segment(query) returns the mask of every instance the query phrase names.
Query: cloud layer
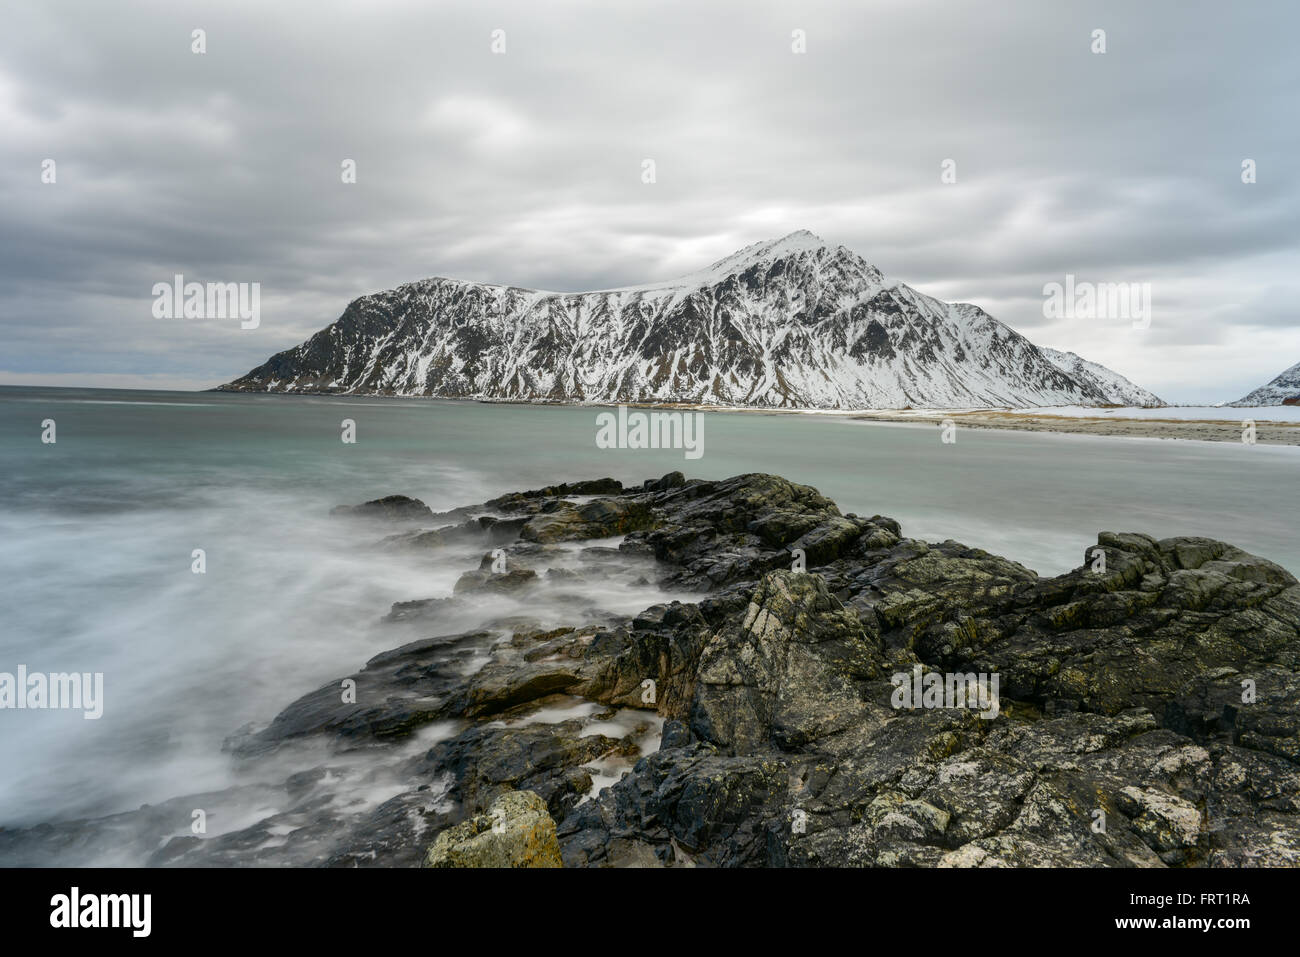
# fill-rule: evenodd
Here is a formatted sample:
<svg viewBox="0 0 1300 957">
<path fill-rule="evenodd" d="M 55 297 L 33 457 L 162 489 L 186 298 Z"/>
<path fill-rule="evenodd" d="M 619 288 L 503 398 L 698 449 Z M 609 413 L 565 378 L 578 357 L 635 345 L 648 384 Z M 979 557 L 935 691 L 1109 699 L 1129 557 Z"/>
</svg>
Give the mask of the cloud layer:
<svg viewBox="0 0 1300 957">
<path fill-rule="evenodd" d="M 0 381 L 207 387 L 232 378 L 332 321 L 353 297 L 433 274 L 567 291 L 644 282 L 694 270 L 748 243 L 804 228 L 856 250 L 886 273 L 935 296 L 976 303 L 1041 344 L 1076 351 L 1177 402 L 1233 400 L 1300 359 L 1300 189 L 1295 181 L 1300 63 L 1291 49 L 1300 17 L 1291 3 L 996 3 L 597 2 L 103 4 L 93 1 L 10 4 L 0 42 L 0 323 Z M 178 273 L 199 281 L 262 283 L 262 325 L 242 331 L 237 321 L 154 319 L 151 286 Z M 1047 320 L 1041 289 L 1069 274 L 1089 282 L 1150 282 L 1154 312 L 1149 330 L 1119 319 Z M 1091 53 L 1093 30 L 1106 30 L 1106 54 Z M 1240 181 L 1245 158 L 1256 161 L 1258 182 Z M 44 159 L 56 160 L 56 183 L 40 181 Z M 206 54 L 191 52 L 193 30 L 206 31 Z M 341 163 L 356 161 L 356 183 L 342 183 Z M 941 163 L 955 161 L 956 183 L 941 183 Z M 643 160 L 655 161 L 655 183 L 642 182 Z M 793 31 L 803 31 L 807 53 L 792 52 Z M 493 30 L 504 31 L 505 53 L 492 52 Z"/>
</svg>

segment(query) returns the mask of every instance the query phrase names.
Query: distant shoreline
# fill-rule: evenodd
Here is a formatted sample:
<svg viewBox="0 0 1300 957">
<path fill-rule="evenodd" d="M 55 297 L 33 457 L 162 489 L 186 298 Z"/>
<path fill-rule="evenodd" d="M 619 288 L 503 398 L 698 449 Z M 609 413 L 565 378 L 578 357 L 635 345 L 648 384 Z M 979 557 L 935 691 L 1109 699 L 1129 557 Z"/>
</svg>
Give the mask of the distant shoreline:
<svg viewBox="0 0 1300 957">
<path fill-rule="evenodd" d="M 240 395 L 356 399 L 390 399 L 477 403 L 491 405 L 539 406 L 600 409 L 615 408 L 620 404 L 633 408 L 719 413 L 832 416 L 866 422 L 908 424 L 936 424 L 950 418 L 961 427 L 1024 432 L 1046 432 L 1114 437 L 1173 439 L 1189 441 L 1242 442 L 1244 420 L 1255 421 L 1255 444 L 1300 446 L 1300 411 L 1294 421 L 1268 419 L 1268 414 L 1287 407 L 1164 407 L 1204 410 L 1213 417 L 1163 418 L 1155 408 L 1151 418 L 1142 417 L 1137 409 L 1098 408 L 1095 413 L 1081 407 L 1063 415 L 1055 410 L 1039 413 L 1029 408 L 858 410 L 720 406 L 689 403 L 614 402 L 602 401 L 492 399 L 488 398 L 304 391 L 259 391 L 217 388 L 197 390 L 138 390 L 86 387 L 98 391 L 127 392 L 167 392 L 177 394 L 236 394 Z M 8 386 L 17 389 L 77 389 L 65 386 Z"/>
<path fill-rule="evenodd" d="M 1115 437 L 1173 439 L 1191 441 L 1242 442 L 1243 420 L 1256 421 L 1255 444 L 1300 446 L 1300 413 L 1294 421 L 1277 421 L 1257 416 L 1276 407 L 1247 408 L 1225 407 L 1203 407 L 1208 411 L 1223 411 L 1223 417 L 1190 419 L 1158 418 L 1159 409 L 1152 418 L 1105 415 L 1118 410 L 1098 408 L 1098 415 L 1090 415 L 1081 407 L 1076 414 L 1067 415 L 1001 408 L 981 409 L 859 410 L 718 406 L 689 403 L 613 402 L 586 402 L 570 400 L 529 400 L 431 396 L 407 396 L 355 393 L 286 392 L 265 393 L 248 391 L 244 394 L 299 395 L 465 401 L 494 405 L 546 406 L 603 409 L 624 405 L 633 408 L 702 412 L 777 415 L 812 415 L 842 417 L 860 421 L 910 424 L 939 423 L 949 418 L 963 427 L 1011 431 L 1047 432 Z M 246 392 L 216 388 L 209 392 Z M 1203 408 L 1192 406 L 1168 406 L 1164 408 Z"/>
<path fill-rule="evenodd" d="M 1231 419 L 1152 419 L 1091 416 L 1039 415 L 1030 412 L 986 411 L 935 413 L 907 416 L 888 413 L 872 413 L 855 416 L 865 420 L 896 422 L 939 421 L 949 417 L 961 427 L 1010 431 L 1050 432 L 1115 437 L 1153 438 L 1242 443 L 1243 439 L 1243 420 L 1255 420 L 1255 444 L 1300 446 L 1300 422 L 1281 422 L 1254 418 L 1252 409 L 1239 409 L 1240 417 Z"/>
</svg>

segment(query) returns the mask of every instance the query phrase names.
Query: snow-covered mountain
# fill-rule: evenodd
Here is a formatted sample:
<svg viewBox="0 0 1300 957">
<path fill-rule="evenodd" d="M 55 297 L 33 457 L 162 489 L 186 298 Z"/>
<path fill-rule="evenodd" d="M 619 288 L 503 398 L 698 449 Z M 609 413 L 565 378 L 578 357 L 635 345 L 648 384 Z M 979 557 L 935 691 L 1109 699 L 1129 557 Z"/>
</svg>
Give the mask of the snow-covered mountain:
<svg viewBox="0 0 1300 957">
<path fill-rule="evenodd" d="M 1237 401 L 1227 404 L 1234 407 L 1263 407 L 1283 405 L 1288 400 L 1300 400 L 1300 362 L 1280 374 L 1264 386 L 1256 389 Z"/>
<path fill-rule="evenodd" d="M 886 278 L 856 253 L 801 231 L 777 240 L 752 245 L 698 272 L 670 282 L 583 293 L 559 293 L 438 278 L 418 281 L 352 301 L 336 322 L 220 389 L 240 391 L 321 392 L 592 402 L 674 402 L 764 407 L 839 408 L 957 407 L 1113 404 L 1112 373 L 1083 375 L 1062 369 L 1039 348 L 974 305 L 944 303 Z"/>
<path fill-rule="evenodd" d="M 1040 346 L 1040 351 L 1054 364 L 1077 381 L 1088 382 L 1107 395 L 1109 404 L 1131 407 L 1143 407 L 1164 406 L 1164 402 L 1152 393 L 1136 385 L 1125 377 L 1099 364 L 1084 359 L 1075 353 Z"/>
</svg>

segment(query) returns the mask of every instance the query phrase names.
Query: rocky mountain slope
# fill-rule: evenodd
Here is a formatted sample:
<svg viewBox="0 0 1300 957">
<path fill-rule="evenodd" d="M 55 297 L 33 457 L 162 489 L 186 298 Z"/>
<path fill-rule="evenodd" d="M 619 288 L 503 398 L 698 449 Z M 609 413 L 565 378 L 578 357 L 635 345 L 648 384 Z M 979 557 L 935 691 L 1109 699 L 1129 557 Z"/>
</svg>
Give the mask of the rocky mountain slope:
<svg viewBox="0 0 1300 957">
<path fill-rule="evenodd" d="M 1229 405 L 1236 407 L 1265 407 L 1282 405 L 1288 400 L 1300 400 L 1300 362 L 1280 374 L 1268 383 Z"/>
<path fill-rule="evenodd" d="M 1099 365 L 1072 361 L 1073 371 L 974 305 L 943 303 L 887 278 L 855 253 L 803 232 L 748 247 L 694 274 L 666 283 L 584 293 L 560 293 L 435 278 L 356 299 L 335 323 L 220 389 L 233 391 L 330 392 L 549 401 L 674 402 L 765 407 L 835 408 L 970 407 L 1125 403 L 1139 389 Z"/>
<path fill-rule="evenodd" d="M 1040 351 L 1054 364 L 1077 381 L 1089 383 L 1108 396 L 1109 404 L 1136 407 L 1148 407 L 1161 406 L 1166 404 L 1154 394 L 1136 385 L 1123 376 L 1099 364 L 1086 360 L 1072 352 L 1040 347 Z"/>
<path fill-rule="evenodd" d="M 0 831 L 0 860 L 13 864 L 81 861 L 134 843 L 153 865 L 240 865 L 889 866 L 1297 866 L 1300 860 L 1300 583 L 1283 568 L 1219 541 L 1103 532 L 1074 571 L 1050 579 L 977 548 L 912 539 L 889 517 L 845 515 L 814 489 L 761 473 L 703 482 L 674 473 L 632 488 L 607 479 L 517 493 L 440 515 L 384 536 L 383 546 L 439 556 L 459 547 L 481 557 L 447 595 L 394 605 L 388 620 L 424 636 L 374 656 L 354 674 L 355 696 L 340 696 L 338 679 L 292 703 L 267 726 L 241 731 L 228 746 L 265 783 L 296 748 L 317 756 L 320 766 L 256 786 L 263 819 L 200 839 L 187 833 L 191 807 L 228 807 L 231 795 L 192 795 L 110 818 Z M 621 617 L 576 599 L 562 628 L 512 614 L 467 633 L 446 630 L 464 608 L 506 593 L 533 607 L 553 606 L 585 581 L 616 589 L 645 575 L 684 597 Z M 947 700 L 899 706 L 896 675 L 998 675 L 998 706 L 991 717 Z M 389 757 L 384 803 L 358 815 L 331 791 L 360 754 Z M 366 548 L 396 521 L 392 500 L 348 516 Z"/>
</svg>

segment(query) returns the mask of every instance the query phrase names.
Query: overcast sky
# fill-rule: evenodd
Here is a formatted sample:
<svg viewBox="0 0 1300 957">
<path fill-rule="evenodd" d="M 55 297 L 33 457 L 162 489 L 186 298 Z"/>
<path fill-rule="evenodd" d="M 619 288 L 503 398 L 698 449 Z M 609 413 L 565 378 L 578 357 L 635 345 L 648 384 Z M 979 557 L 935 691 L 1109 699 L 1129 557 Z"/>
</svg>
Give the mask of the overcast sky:
<svg viewBox="0 0 1300 957">
<path fill-rule="evenodd" d="M 1295 2 L 758 2 L 266 2 L 38 2 L 5 4 L 0 33 L 0 383 L 202 389 L 232 379 L 334 320 L 353 297 L 437 275 L 568 291 L 642 283 L 694 270 L 749 243 L 805 228 L 858 252 L 889 276 L 943 299 L 974 302 L 1039 344 L 1078 351 L 1176 403 L 1231 401 L 1300 360 L 1300 57 L 1295 54 L 1300 8 Z M 243 330 L 237 321 L 154 319 L 152 285 L 178 273 L 196 281 L 261 282 L 261 326 Z M 1045 319 L 1042 287 L 1069 274 L 1084 282 L 1150 282 L 1153 319 L 1145 331 L 1122 319 Z M 1242 160 L 1256 161 L 1257 183 L 1242 183 Z M 343 160 L 356 160 L 357 183 L 342 183 Z M 206 54 L 192 53 L 193 30 L 206 30 Z M 941 183 L 943 160 L 956 161 L 956 183 Z M 656 183 L 642 183 L 642 160 L 656 161 Z M 1105 29 L 1106 53 L 1091 52 L 1095 29 Z M 43 160 L 55 159 L 55 183 L 42 183 Z M 804 30 L 806 54 L 792 52 L 793 30 Z M 505 54 L 492 52 L 493 30 L 504 30 Z"/>
</svg>

